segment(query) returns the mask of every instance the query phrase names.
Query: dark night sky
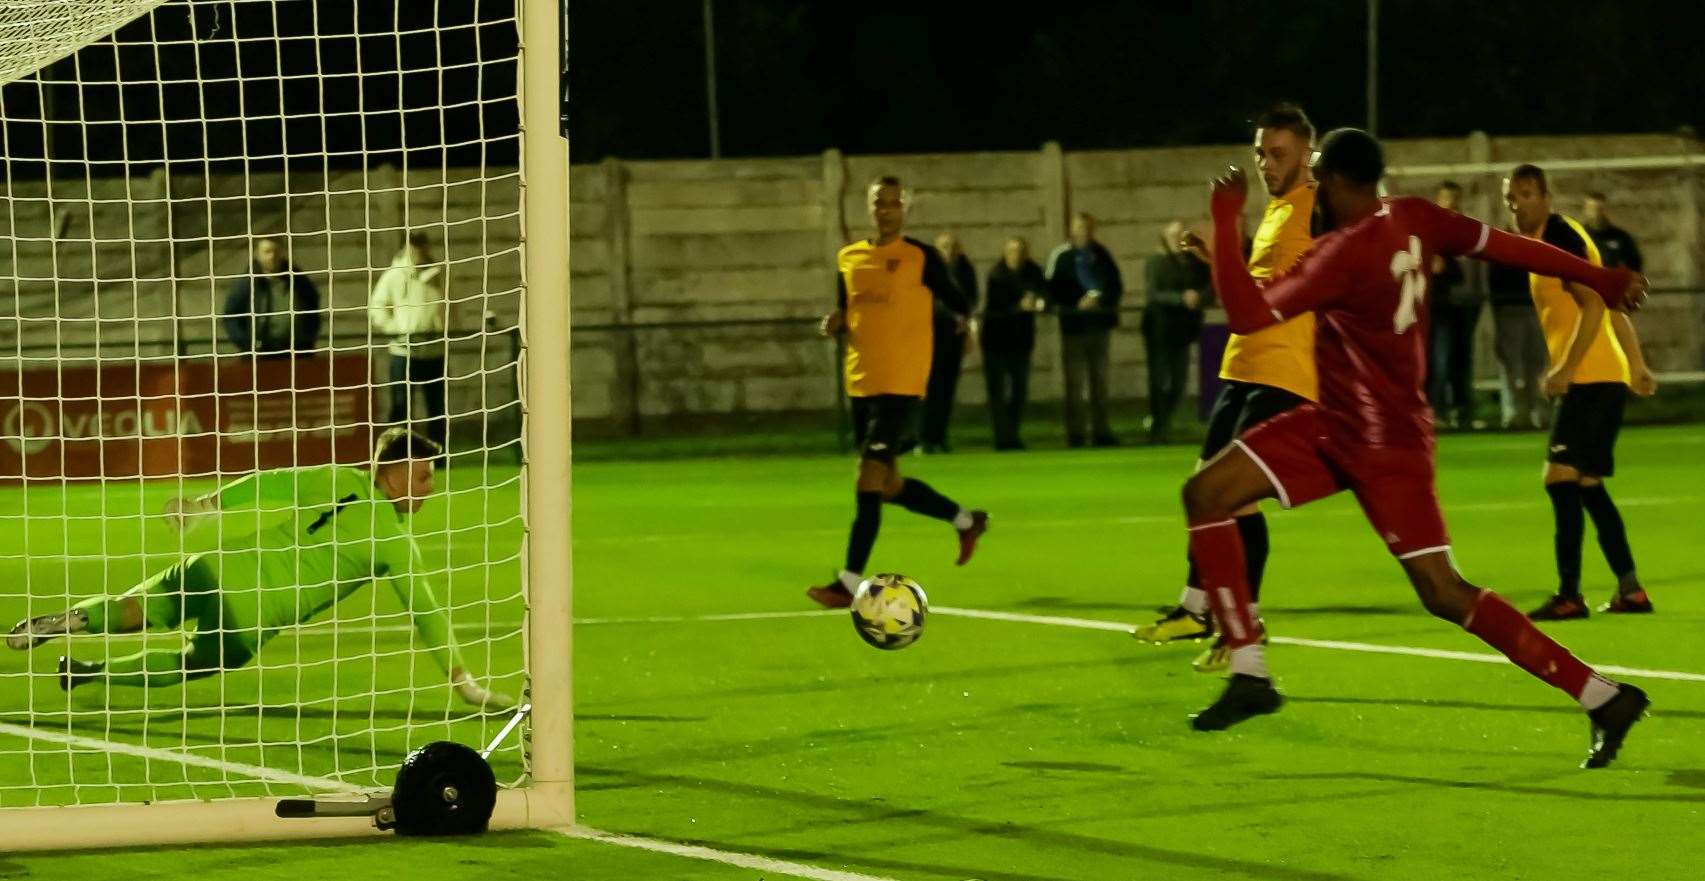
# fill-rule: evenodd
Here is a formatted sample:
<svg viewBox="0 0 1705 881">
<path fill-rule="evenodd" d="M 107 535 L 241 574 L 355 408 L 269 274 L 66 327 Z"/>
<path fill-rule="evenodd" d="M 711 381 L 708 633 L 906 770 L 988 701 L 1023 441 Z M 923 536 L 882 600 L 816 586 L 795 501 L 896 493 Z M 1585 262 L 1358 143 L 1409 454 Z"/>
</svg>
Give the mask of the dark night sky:
<svg viewBox="0 0 1705 881">
<path fill-rule="evenodd" d="M 1256 2 L 1047 2 L 990 12 L 993 4 L 715 0 L 723 150 L 729 156 L 808 154 L 833 146 L 857 153 L 1032 149 L 1051 139 L 1073 149 L 1242 141 L 1250 117 L 1277 98 L 1301 101 L 1323 127 L 1364 123 L 1366 4 L 1361 0 Z M 1380 133 L 1385 136 L 1459 136 L 1479 128 L 1495 134 L 1669 131 L 1705 123 L 1705 13 L 1677 0 L 1383 0 L 1381 7 Z M 574 160 L 708 156 L 701 0 L 570 0 L 570 125 Z"/>
<path fill-rule="evenodd" d="M 1034 149 L 1052 139 L 1072 150 L 1244 140 L 1251 117 L 1277 99 L 1299 100 L 1322 128 L 1363 123 L 1365 0 L 1142 2 L 1052 0 L 993 12 L 995 3 L 715 0 L 724 154 L 734 156 L 811 154 L 834 145 L 853 153 Z M 170 5 L 119 32 L 118 45 L 91 46 L 45 78 L 81 82 L 45 88 L 25 80 L 0 89 L 0 142 L 7 176 L 37 176 L 48 144 L 58 161 L 96 160 L 98 173 L 118 173 L 166 161 L 196 170 L 209 155 L 236 168 L 265 166 L 283 151 L 342 165 L 417 156 L 420 162 L 514 162 L 513 0 L 442 3 L 400 0 L 308 4 L 305 0 L 283 9 L 314 8 L 317 15 L 277 15 L 257 4 Z M 1692 0 L 1381 0 L 1380 135 L 1458 137 L 1477 128 L 1493 133 L 1664 132 L 1705 124 L 1705 15 Z M 701 157 L 709 154 L 705 103 L 702 0 L 570 0 L 570 145 L 574 159 Z M 59 122 L 48 138 L 31 119 L 45 103 Z M 155 52 L 148 41 L 195 40 Z"/>
</svg>

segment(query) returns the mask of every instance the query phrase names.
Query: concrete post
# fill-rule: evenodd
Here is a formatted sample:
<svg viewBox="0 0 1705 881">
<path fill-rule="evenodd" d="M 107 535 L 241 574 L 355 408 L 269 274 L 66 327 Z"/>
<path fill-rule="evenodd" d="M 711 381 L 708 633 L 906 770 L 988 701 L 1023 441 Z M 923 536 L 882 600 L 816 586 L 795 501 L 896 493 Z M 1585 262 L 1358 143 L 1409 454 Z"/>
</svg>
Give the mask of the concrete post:
<svg viewBox="0 0 1705 881">
<path fill-rule="evenodd" d="M 626 329 L 633 321 L 634 304 L 631 281 L 630 228 L 630 210 L 626 193 L 628 171 L 618 158 L 610 157 L 601 164 L 604 180 L 606 215 L 607 267 L 611 296 L 612 322 Z M 612 411 L 633 436 L 641 432 L 641 383 L 636 333 L 632 328 L 619 331 L 614 343 L 616 386 L 612 399 Z"/>
<path fill-rule="evenodd" d="M 845 158 L 840 149 L 830 148 L 822 153 L 822 183 L 821 200 L 826 258 L 831 261 L 842 246 L 848 242 L 850 235 L 844 213 L 844 201 L 846 193 L 847 181 Z"/>
<path fill-rule="evenodd" d="M 823 264 L 828 273 L 823 295 L 826 304 L 834 288 L 835 259 L 839 251 L 851 238 L 844 211 L 845 196 L 848 184 L 845 157 L 836 147 L 824 151 L 822 159 L 822 189 L 821 196 L 825 258 Z M 851 427 L 842 375 L 844 353 L 841 343 L 831 346 L 829 372 L 833 384 L 837 416 L 837 446 L 843 453 L 850 449 Z"/>
<path fill-rule="evenodd" d="M 1681 286 L 1695 292 L 1687 295 L 1692 306 L 1686 339 L 1689 352 L 1684 369 L 1705 369 L 1705 297 L 1696 293 L 1705 281 L 1705 269 L 1700 265 L 1705 257 L 1705 245 L 1702 241 L 1701 202 L 1702 171 L 1700 164 L 1689 162 L 1681 167 L 1676 173 L 1677 203 L 1676 233 L 1680 244 L 1680 253 L 1676 255 L 1676 277 Z M 1700 152 L 1699 141 L 1688 132 L 1679 137 L 1679 152 L 1692 158 Z"/>
<path fill-rule="evenodd" d="M 1066 239 L 1069 213 L 1071 206 L 1063 149 L 1057 141 L 1049 141 L 1042 146 L 1039 165 L 1039 188 L 1042 201 L 1045 242 L 1039 252 L 1044 254 Z"/>
</svg>

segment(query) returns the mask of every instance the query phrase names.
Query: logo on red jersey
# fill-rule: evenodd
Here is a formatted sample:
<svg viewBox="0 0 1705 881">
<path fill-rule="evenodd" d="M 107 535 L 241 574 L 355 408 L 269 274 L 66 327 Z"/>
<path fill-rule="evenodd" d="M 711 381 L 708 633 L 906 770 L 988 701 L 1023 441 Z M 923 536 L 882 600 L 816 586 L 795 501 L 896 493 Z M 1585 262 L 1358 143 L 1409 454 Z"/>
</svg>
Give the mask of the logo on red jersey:
<svg viewBox="0 0 1705 881">
<path fill-rule="evenodd" d="M 1419 309 L 1425 298 L 1427 281 L 1420 239 L 1416 236 L 1410 235 L 1408 250 L 1395 253 L 1391 261 L 1391 270 L 1393 277 L 1401 286 L 1399 307 L 1394 317 L 1394 326 L 1396 333 L 1401 334 L 1419 321 Z"/>
</svg>

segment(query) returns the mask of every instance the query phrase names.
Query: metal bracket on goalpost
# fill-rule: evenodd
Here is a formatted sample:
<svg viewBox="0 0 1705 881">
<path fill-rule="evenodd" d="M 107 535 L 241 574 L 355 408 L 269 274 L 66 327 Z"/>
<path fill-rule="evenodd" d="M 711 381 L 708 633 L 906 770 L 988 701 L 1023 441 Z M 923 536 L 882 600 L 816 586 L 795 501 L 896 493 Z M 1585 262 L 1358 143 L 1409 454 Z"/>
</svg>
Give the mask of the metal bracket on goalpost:
<svg viewBox="0 0 1705 881">
<path fill-rule="evenodd" d="M 275 807 L 276 816 L 283 819 L 368 817 L 381 832 L 393 830 L 400 835 L 445 835 L 472 834 L 485 831 L 496 803 L 497 789 L 494 774 L 485 760 L 514 732 L 532 708 L 522 704 L 485 748 L 478 752 L 460 744 L 446 741 L 434 742 L 410 754 L 404 762 L 392 791 L 384 795 L 370 795 L 362 800 L 283 799 Z"/>
</svg>

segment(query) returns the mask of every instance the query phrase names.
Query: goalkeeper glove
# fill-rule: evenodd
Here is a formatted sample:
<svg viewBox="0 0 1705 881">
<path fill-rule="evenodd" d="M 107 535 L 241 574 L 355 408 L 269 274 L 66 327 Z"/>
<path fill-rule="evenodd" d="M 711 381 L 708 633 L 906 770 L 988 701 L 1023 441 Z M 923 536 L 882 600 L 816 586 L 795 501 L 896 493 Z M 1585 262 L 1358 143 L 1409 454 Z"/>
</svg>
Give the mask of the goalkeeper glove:
<svg viewBox="0 0 1705 881">
<path fill-rule="evenodd" d="M 500 712 L 512 709 L 516 704 L 513 699 L 499 692 L 489 690 L 482 686 L 472 677 L 465 672 L 458 670 L 453 673 L 452 684 L 458 694 L 465 703 L 487 712 Z"/>
</svg>

